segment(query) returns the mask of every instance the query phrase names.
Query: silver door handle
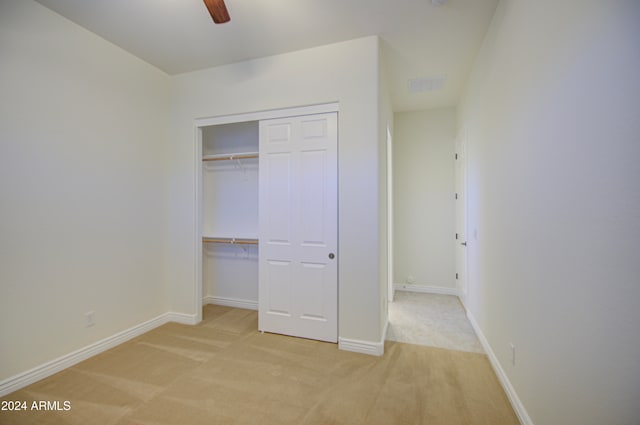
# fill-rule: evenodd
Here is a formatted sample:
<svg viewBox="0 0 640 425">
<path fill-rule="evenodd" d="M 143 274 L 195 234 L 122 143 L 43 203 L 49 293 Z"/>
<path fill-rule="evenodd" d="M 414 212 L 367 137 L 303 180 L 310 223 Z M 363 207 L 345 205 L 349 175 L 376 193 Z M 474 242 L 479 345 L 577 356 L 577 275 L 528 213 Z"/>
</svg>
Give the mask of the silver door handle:
<svg viewBox="0 0 640 425">
<path fill-rule="evenodd" d="M 466 241 L 464 242 L 459 243 L 461 244 L 461 245 L 466 247 L 467 246 L 467 242 Z"/>
</svg>

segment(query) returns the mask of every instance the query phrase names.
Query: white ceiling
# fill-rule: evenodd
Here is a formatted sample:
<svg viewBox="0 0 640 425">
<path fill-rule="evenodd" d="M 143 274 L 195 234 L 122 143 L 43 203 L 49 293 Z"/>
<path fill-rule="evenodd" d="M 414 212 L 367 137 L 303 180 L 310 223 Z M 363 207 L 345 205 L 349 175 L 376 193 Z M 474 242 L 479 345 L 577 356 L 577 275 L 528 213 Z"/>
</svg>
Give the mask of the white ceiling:
<svg viewBox="0 0 640 425">
<path fill-rule="evenodd" d="M 220 25 L 214 25 L 202 0 L 37 0 L 38 2 L 170 74 L 175 74 L 372 35 L 380 35 L 383 47 L 383 56 L 389 67 L 389 82 L 395 111 L 412 110 L 456 105 L 471 65 L 490 22 L 498 0 L 449 0 L 444 6 L 436 7 L 428 0 L 225 0 L 232 22 Z M 447 76 L 443 90 L 414 94 L 407 93 L 408 78 Z"/>
</svg>

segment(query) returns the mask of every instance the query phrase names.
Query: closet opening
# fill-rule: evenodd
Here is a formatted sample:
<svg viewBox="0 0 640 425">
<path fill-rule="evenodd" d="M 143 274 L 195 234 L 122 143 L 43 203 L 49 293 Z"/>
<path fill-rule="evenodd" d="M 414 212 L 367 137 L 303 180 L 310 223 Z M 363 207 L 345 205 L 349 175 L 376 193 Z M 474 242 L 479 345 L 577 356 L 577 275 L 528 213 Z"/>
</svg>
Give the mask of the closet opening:
<svg viewBox="0 0 640 425">
<path fill-rule="evenodd" d="M 201 212 L 200 221 L 202 244 L 202 304 L 215 304 L 257 310 L 258 306 L 258 121 L 241 122 L 213 125 L 201 127 Z"/>
</svg>

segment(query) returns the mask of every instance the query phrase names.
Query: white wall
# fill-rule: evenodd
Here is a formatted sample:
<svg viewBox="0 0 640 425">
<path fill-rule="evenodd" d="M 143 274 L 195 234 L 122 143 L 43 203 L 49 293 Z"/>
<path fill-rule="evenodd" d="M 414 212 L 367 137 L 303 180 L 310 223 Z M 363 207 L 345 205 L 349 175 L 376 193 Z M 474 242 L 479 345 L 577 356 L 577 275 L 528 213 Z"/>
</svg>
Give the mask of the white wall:
<svg viewBox="0 0 640 425">
<path fill-rule="evenodd" d="M 410 112 L 395 113 L 394 159 L 394 283 L 405 284 L 409 276 L 413 276 L 416 285 L 455 289 L 455 171 L 454 165 L 456 113 L 453 108 L 445 108 Z"/>
<path fill-rule="evenodd" d="M 194 119 L 197 118 L 338 101 L 340 105 L 339 122 L 339 312 L 339 337 L 371 341 L 381 340 L 378 249 L 379 225 L 378 202 L 379 191 L 378 134 L 378 37 L 370 37 L 341 43 L 179 75 L 172 78 L 172 136 L 170 180 L 170 239 L 166 253 L 168 282 L 172 310 L 188 314 L 196 314 L 200 301 L 196 296 L 196 250 L 199 246 L 195 232 L 195 152 Z"/>
<path fill-rule="evenodd" d="M 637 163 L 640 156 L 640 43 L 640 1 L 566 0 L 562 2 L 503 0 L 499 7 L 476 63 L 458 121 L 468 129 L 469 235 L 470 262 L 469 293 L 464 302 L 478 323 L 530 417 L 536 425 L 638 424 L 640 383 L 640 282 L 640 168 Z M 516 365 L 511 364 L 509 342 L 516 346 Z"/>
<path fill-rule="evenodd" d="M 163 73 L 32 1 L 11 0 L 0 3 L 0 212 L 0 381 L 147 320 L 167 311 L 162 264 L 166 230 L 165 190 L 168 102 L 168 77 Z M 84 328 L 85 314 L 89 311 L 95 311 L 95 327 Z"/>
</svg>

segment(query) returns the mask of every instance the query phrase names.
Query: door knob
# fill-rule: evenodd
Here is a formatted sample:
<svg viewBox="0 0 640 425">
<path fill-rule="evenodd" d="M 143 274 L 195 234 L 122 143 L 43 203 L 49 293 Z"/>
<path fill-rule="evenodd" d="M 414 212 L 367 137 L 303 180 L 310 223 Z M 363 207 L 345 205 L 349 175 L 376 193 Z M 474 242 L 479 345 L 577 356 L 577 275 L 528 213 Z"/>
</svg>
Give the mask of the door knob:
<svg viewBox="0 0 640 425">
<path fill-rule="evenodd" d="M 333 259 L 335 258 L 335 254 L 333 253 L 329 253 L 329 256 L 328 254 L 329 259 Z"/>
</svg>

